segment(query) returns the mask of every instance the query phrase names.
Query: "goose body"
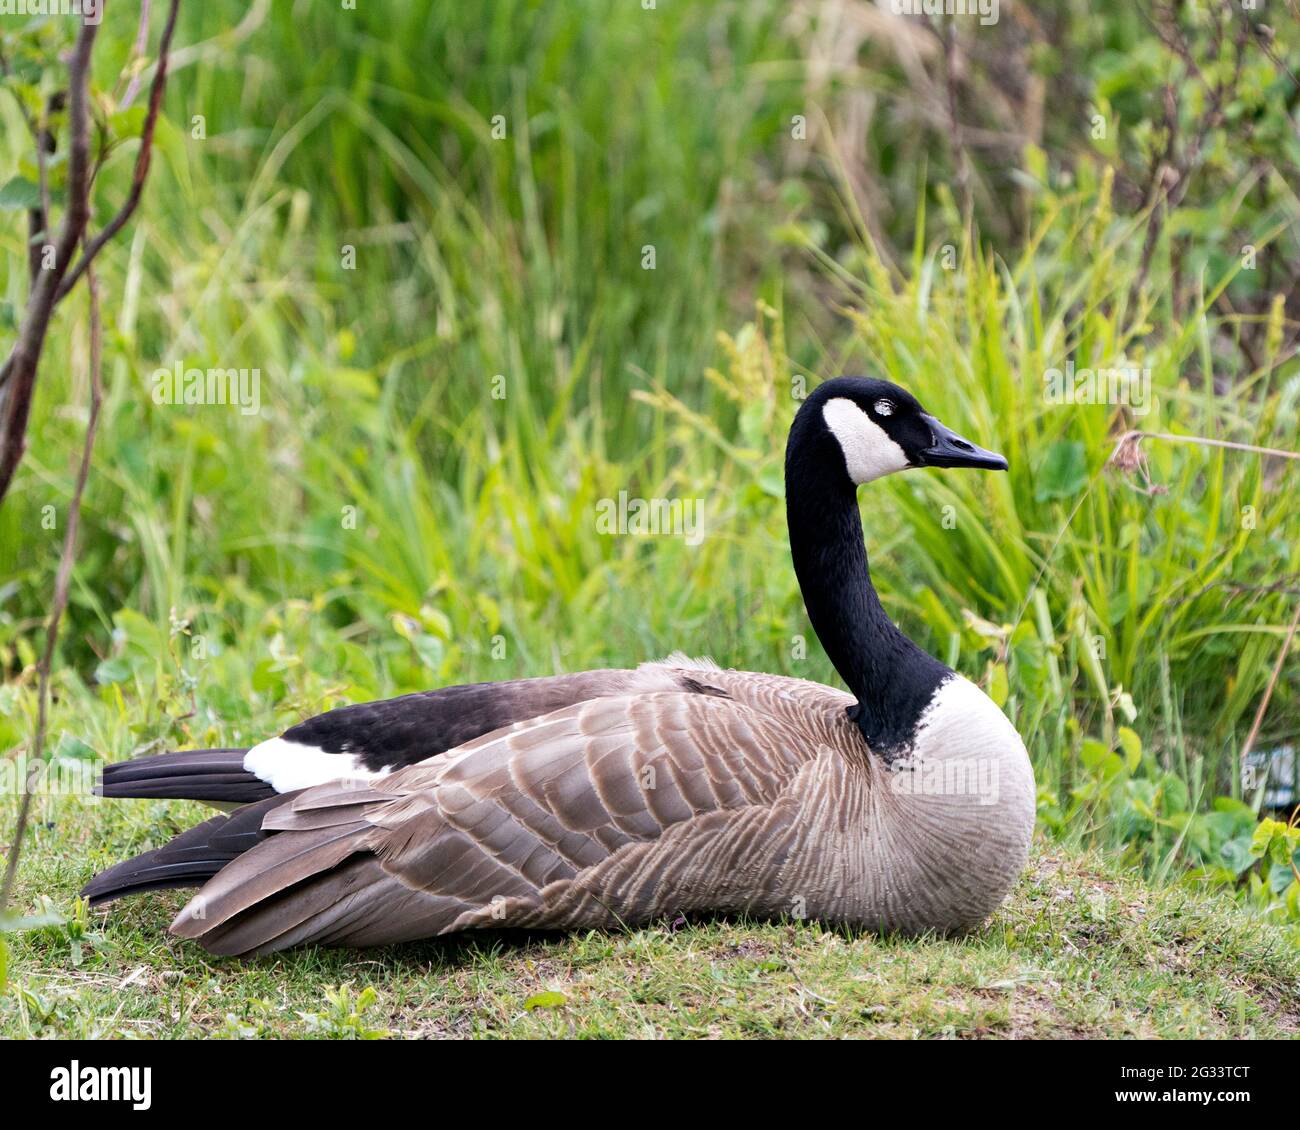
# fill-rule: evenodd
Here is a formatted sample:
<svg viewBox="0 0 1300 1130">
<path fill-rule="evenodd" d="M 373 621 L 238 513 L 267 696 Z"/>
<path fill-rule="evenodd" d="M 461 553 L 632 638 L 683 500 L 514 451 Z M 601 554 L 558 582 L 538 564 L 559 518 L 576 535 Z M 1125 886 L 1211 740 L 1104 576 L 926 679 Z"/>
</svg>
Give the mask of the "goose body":
<svg viewBox="0 0 1300 1130">
<path fill-rule="evenodd" d="M 976 926 L 1000 904 L 1024 866 L 1034 821 L 1034 781 L 1023 743 L 1004 714 L 977 687 L 922 651 L 887 619 L 870 581 L 855 493 L 858 484 L 914 465 L 1004 468 L 1006 462 L 951 433 L 895 384 L 863 378 L 838 378 L 818 387 L 797 413 L 786 454 L 787 506 L 792 555 L 811 621 L 850 693 L 795 678 L 730 670 L 679 655 L 631 669 L 462 686 L 330 711 L 250 750 L 183 751 L 109 766 L 101 789 L 108 796 L 186 797 L 237 808 L 96 876 L 83 892 L 94 902 L 161 887 L 200 886 L 171 929 L 219 954 L 257 954 L 305 943 L 370 945 L 426 938 L 472 928 L 566 928 L 629 925 L 685 910 L 815 919 L 873 929 L 946 932 Z"/>
</svg>

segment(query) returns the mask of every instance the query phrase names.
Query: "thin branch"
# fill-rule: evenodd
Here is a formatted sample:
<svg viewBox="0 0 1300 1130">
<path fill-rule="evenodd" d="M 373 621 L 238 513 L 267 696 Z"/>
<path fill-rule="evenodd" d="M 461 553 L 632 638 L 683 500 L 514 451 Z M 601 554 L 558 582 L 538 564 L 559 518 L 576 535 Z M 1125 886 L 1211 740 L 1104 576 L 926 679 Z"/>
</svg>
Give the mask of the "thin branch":
<svg viewBox="0 0 1300 1130">
<path fill-rule="evenodd" d="M 151 0 L 142 0 L 137 35 L 132 54 L 132 66 L 137 65 L 147 49 L 149 23 L 151 11 Z M 137 71 L 131 78 L 126 91 L 119 104 L 119 109 L 125 110 L 133 103 L 140 85 L 141 73 Z"/>
<path fill-rule="evenodd" d="M 956 157 L 958 194 L 965 223 L 970 224 L 973 210 L 972 170 L 964 131 L 958 115 L 958 85 L 960 73 L 964 66 L 959 45 L 955 20 L 949 19 L 945 27 L 944 41 L 945 60 L 944 79 L 948 124 L 952 134 L 952 148 Z"/>
<path fill-rule="evenodd" d="M 1170 442 L 1219 447 L 1296 460 L 1300 460 L 1300 452 L 1204 437 L 1163 433 L 1150 433 L 1137 430 L 1127 432 L 1120 436 L 1108 462 L 1124 470 L 1132 469 L 1129 462 L 1137 453 L 1138 445 L 1145 439 L 1154 439 Z"/>
<path fill-rule="evenodd" d="M 54 264 L 35 278 L 14 350 L 0 367 L 0 504 L 7 494 L 26 448 L 26 433 L 39 362 L 54 307 L 67 296 L 106 244 L 123 228 L 138 206 L 150 166 L 154 136 L 167 77 L 170 47 L 176 24 L 180 0 L 171 0 L 161 40 L 130 191 L 122 208 L 94 239 L 84 239 L 90 216 L 89 124 L 88 97 L 91 55 L 99 24 L 83 24 L 69 64 L 69 117 L 68 202 L 54 250 Z M 83 253 L 70 268 L 79 244 Z"/>
<path fill-rule="evenodd" d="M 1288 595 L 1300 597 L 1300 587 L 1296 587 L 1296 581 L 1300 579 L 1300 575 L 1292 575 L 1267 584 L 1248 584 L 1227 579 L 1212 581 L 1192 593 L 1177 597 L 1173 600 L 1173 604 L 1182 604 L 1194 601 L 1208 592 L 1217 589 L 1234 596 L 1243 595 L 1261 596 L 1268 595 Z"/>
<path fill-rule="evenodd" d="M 151 163 L 154 134 L 166 83 L 170 45 L 175 28 L 180 0 L 171 0 L 167 19 L 160 43 L 158 61 L 151 88 L 148 109 L 141 133 L 140 146 L 128 198 L 116 215 L 86 247 L 80 260 L 61 282 L 55 301 L 61 301 L 77 282 L 88 266 L 102 249 L 128 221 L 138 206 Z"/>
<path fill-rule="evenodd" d="M 89 126 L 88 92 L 91 57 L 99 24 L 83 24 L 75 44 L 69 66 L 69 117 L 70 139 L 67 185 L 68 203 L 54 248 L 54 262 L 50 269 L 41 271 L 33 286 L 20 332 L 12 353 L 2 372 L 5 386 L 3 402 L 0 406 L 0 501 L 5 497 L 26 447 L 26 430 L 39 361 L 61 280 L 81 238 L 89 218 L 88 192 Z"/>
<path fill-rule="evenodd" d="M 75 558 L 82 502 L 92 460 L 103 398 L 102 369 L 102 331 L 97 280 L 92 269 L 86 276 L 90 308 L 90 408 L 80 464 L 69 507 L 51 609 L 46 628 L 45 647 L 37 667 L 38 679 L 37 723 L 31 750 L 31 762 L 38 762 L 45 756 L 50 676 L 62 617 L 68 603 L 71 575 Z M 0 888 L 0 922 L 4 919 L 16 879 L 18 863 L 30 815 L 33 792 L 29 781 L 24 784 L 16 827 L 6 863 L 3 884 Z"/>
<path fill-rule="evenodd" d="M 42 244 L 38 238 L 48 244 L 49 236 L 49 225 L 52 212 L 48 171 L 48 158 L 56 150 L 56 140 L 49 124 L 54 115 L 62 109 L 67 98 L 62 91 L 53 94 L 45 101 L 35 137 L 38 171 L 39 204 L 29 212 L 29 241 L 28 250 L 29 272 L 29 287 L 34 287 L 42 262 Z"/>
<path fill-rule="evenodd" d="M 1240 756 L 1240 763 L 1244 767 L 1260 731 L 1272 695 L 1300 624 L 1300 601 L 1297 601 L 1295 612 L 1254 719 Z"/>
</svg>

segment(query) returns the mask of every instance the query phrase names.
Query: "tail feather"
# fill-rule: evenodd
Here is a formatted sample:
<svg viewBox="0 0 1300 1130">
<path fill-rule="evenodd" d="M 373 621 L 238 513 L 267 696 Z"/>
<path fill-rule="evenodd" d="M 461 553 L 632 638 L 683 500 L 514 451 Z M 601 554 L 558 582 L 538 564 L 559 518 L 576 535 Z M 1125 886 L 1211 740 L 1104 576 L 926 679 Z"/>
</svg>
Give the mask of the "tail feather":
<svg viewBox="0 0 1300 1130">
<path fill-rule="evenodd" d="M 197 940 L 213 954 L 254 956 L 305 943 L 376 945 L 433 936 L 445 931 L 478 904 L 408 886 L 393 876 L 370 850 L 375 827 L 365 814 L 375 803 L 401 801 L 401 791 L 385 791 L 384 782 L 342 781 L 310 789 L 274 794 L 190 829 L 161 847 L 110 868 L 93 878 L 82 893 L 94 905 L 139 892 L 182 887 L 202 887 L 171 924 L 172 934 Z M 189 751 L 182 755 L 166 754 L 110 768 L 103 785 L 104 796 L 161 795 L 194 797 L 193 782 L 211 783 L 214 777 L 239 775 L 219 771 L 243 757 L 240 751 Z M 142 795 L 143 787 L 172 790 Z"/>
<path fill-rule="evenodd" d="M 276 834 L 221 871 L 174 921 L 170 930 L 179 936 L 195 938 L 214 930 L 254 904 L 267 900 L 303 881 L 330 870 L 353 854 L 359 846 L 358 841 L 370 827 L 363 821 L 355 820 L 349 823 L 290 835 Z"/>
<path fill-rule="evenodd" d="M 353 857 L 304 883 L 300 883 L 236 915 L 203 933 L 200 940 L 209 951 L 220 956 L 255 956 L 287 948 L 303 940 L 316 938 L 339 919 L 345 917 L 359 900 L 364 907 L 376 886 L 382 886 L 388 878 L 373 858 Z"/>
<path fill-rule="evenodd" d="M 246 749 L 213 749 L 169 752 L 106 766 L 97 793 L 105 797 L 167 799 L 188 799 L 221 804 L 250 804 L 276 795 L 272 786 L 243 768 Z"/>
<path fill-rule="evenodd" d="M 179 914 L 170 929 L 175 935 L 199 940 L 209 951 L 219 955 L 261 955 L 305 943 L 379 944 L 432 936 L 447 928 L 468 907 L 463 902 L 404 885 L 368 849 L 375 829 L 364 813 L 377 800 L 401 798 L 381 791 L 382 781 L 366 787 L 347 786 L 351 807 L 342 804 L 342 792 L 326 786 L 306 791 L 293 801 L 268 812 L 263 822 L 267 838 L 220 872 Z"/>
<path fill-rule="evenodd" d="M 202 886 L 232 860 L 267 837 L 261 826 L 263 817 L 271 809 L 297 795 L 287 792 L 241 808 L 230 816 L 217 816 L 180 834 L 163 846 L 117 864 L 96 875 L 80 892 L 93 905 L 99 905 L 123 896 L 153 890 Z"/>
<path fill-rule="evenodd" d="M 187 923 L 193 903 L 183 911 L 171 928 L 173 933 L 195 938 L 210 952 L 220 956 L 260 956 L 304 944 L 367 946 L 418 940 L 445 932 L 469 906 L 459 900 L 408 888 L 386 872 L 376 857 L 357 854 L 310 876 L 211 925 L 200 919 Z M 300 834 L 288 833 L 286 839 Z"/>
</svg>

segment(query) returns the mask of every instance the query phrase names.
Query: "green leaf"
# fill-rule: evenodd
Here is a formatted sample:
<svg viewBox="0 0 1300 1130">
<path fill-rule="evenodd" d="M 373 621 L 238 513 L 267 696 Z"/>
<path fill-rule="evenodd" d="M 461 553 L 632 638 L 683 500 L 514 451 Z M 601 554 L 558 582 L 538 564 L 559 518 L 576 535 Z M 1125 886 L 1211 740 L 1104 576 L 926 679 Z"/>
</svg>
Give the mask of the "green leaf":
<svg viewBox="0 0 1300 1130">
<path fill-rule="evenodd" d="M 1135 772 L 1140 765 L 1142 752 L 1142 743 L 1140 738 L 1130 727 L 1122 726 L 1118 728 L 1118 740 L 1130 773 Z"/>
<path fill-rule="evenodd" d="M 1225 867 L 1231 871 L 1234 876 L 1239 876 L 1255 863 L 1251 853 L 1249 838 L 1239 837 L 1224 844 L 1220 851 L 1220 856 Z"/>
<path fill-rule="evenodd" d="M 988 695 L 1000 709 L 1004 707 L 1009 697 L 1009 685 L 1006 665 L 1002 663 L 995 663 L 990 666 Z"/>
<path fill-rule="evenodd" d="M 1104 743 L 1092 738 L 1085 738 L 1082 744 L 1081 759 L 1086 768 L 1094 770 L 1100 766 L 1110 752 Z"/>
<path fill-rule="evenodd" d="M 1248 805 L 1239 800 L 1229 797 L 1216 797 L 1212 803 L 1213 809 L 1218 812 L 1227 813 L 1244 822 L 1252 829 L 1255 825 L 1256 815 L 1253 809 Z"/>
<path fill-rule="evenodd" d="M 155 660 L 166 652 L 164 638 L 155 624 L 133 609 L 123 608 L 116 612 L 113 617 L 114 623 L 126 643 L 144 655 Z"/>
<path fill-rule="evenodd" d="M 442 641 L 431 635 L 421 633 L 412 640 L 413 646 L 423 666 L 434 673 L 439 671 L 445 657 L 445 647 Z"/>
<path fill-rule="evenodd" d="M 272 699 L 277 701 L 284 696 L 286 688 L 282 665 L 274 658 L 264 658 L 255 665 L 251 680 L 252 686 L 257 692 L 270 695 Z"/>
<path fill-rule="evenodd" d="M 1085 449 L 1082 442 L 1061 440 L 1051 444 L 1036 477 L 1035 499 L 1040 502 L 1056 499 L 1073 498 L 1088 480 Z"/>
<path fill-rule="evenodd" d="M 539 1009 L 550 1009 L 562 1007 L 567 1003 L 567 997 L 562 993 L 555 991 L 543 991 L 529 997 L 524 1003 L 525 1010 L 530 1012 Z"/>
<path fill-rule="evenodd" d="M 426 604 L 421 607 L 420 614 L 424 629 L 442 640 L 447 641 L 452 638 L 453 630 L 451 622 L 445 613 L 431 605 Z"/>
<path fill-rule="evenodd" d="M 140 137 L 147 114 L 147 105 L 137 105 L 124 110 L 117 111 L 108 118 L 109 127 L 114 137 L 119 139 L 134 138 Z"/>
<path fill-rule="evenodd" d="M 97 665 L 94 676 L 96 682 L 100 685 L 110 685 L 127 681 L 131 676 L 131 667 L 122 657 L 115 657 L 103 661 Z"/>
<path fill-rule="evenodd" d="M 28 210 L 40 207 L 40 193 L 39 186 L 21 175 L 16 175 L 0 188 L 0 210 Z"/>
<path fill-rule="evenodd" d="M 1263 819 L 1256 828 L 1252 836 L 1250 851 L 1257 858 L 1269 856 L 1272 861 L 1285 864 L 1289 858 L 1286 849 L 1286 825 L 1274 819 Z"/>
<path fill-rule="evenodd" d="M 1095 774 L 1101 792 L 1108 792 L 1113 782 L 1125 774 L 1126 769 L 1124 761 L 1103 743 L 1088 737 L 1083 743 L 1080 756 L 1083 764 Z"/>
<path fill-rule="evenodd" d="M 1272 869 L 1269 876 L 1269 887 L 1274 895 L 1282 895 L 1294 882 L 1294 875 L 1289 866 L 1280 866 Z"/>
<path fill-rule="evenodd" d="M 0 917 L 0 932 L 14 932 L 28 930 L 40 930 L 63 926 L 66 922 L 65 918 L 56 912 L 47 910 L 42 912 L 20 916 L 7 916 Z"/>
</svg>

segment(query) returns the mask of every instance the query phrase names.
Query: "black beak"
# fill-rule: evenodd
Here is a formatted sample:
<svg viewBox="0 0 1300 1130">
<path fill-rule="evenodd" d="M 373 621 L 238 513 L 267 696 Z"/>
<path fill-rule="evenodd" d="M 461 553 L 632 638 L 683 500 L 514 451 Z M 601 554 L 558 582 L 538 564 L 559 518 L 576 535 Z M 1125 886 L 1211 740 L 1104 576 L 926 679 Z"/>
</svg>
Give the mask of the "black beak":
<svg viewBox="0 0 1300 1130">
<path fill-rule="evenodd" d="M 932 444 L 918 453 L 919 466 L 944 467 L 966 467 L 995 470 L 1008 470 L 1008 463 L 1003 456 L 979 447 L 966 440 L 929 414 L 923 414 L 922 418 L 931 429 Z"/>
</svg>

